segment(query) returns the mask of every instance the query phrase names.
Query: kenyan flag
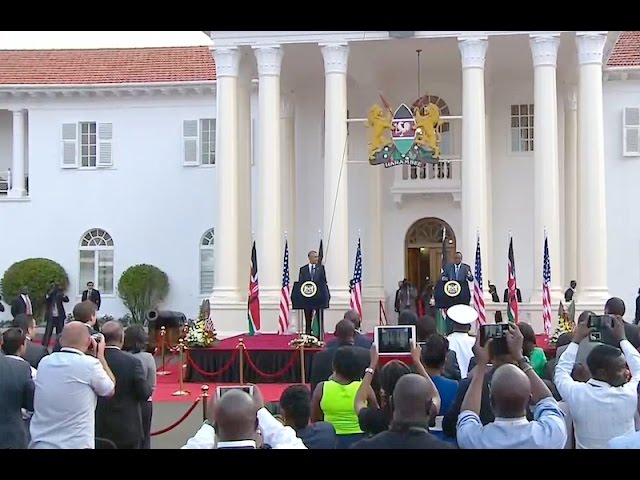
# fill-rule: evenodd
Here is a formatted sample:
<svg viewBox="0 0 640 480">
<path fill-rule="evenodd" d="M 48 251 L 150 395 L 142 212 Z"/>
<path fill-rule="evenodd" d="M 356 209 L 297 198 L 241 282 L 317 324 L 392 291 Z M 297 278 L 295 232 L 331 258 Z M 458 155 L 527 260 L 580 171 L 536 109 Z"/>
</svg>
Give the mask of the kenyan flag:
<svg viewBox="0 0 640 480">
<path fill-rule="evenodd" d="M 260 316 L 259 286 L 258 277 L 258 272 L 256 246 L 255 240 L 252 245 L 250 278 L 248 302 L 248 322 L 249 326 L 248 335 L 254 335 L 259 333 L 261 325 Z"/>
</svg>

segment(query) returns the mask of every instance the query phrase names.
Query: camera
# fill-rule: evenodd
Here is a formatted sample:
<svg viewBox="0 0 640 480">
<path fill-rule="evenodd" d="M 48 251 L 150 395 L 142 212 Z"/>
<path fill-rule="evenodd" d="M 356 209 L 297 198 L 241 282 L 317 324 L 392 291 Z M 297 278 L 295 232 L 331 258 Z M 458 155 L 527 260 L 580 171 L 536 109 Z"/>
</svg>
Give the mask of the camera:
<svg viewBox="0 0 640 480">
<path fill-rule="evenodd" d="M 92 337 L 95 341 L 97 346 L 103 339 L 103 335 L 100 333 L 95 333 L 91 335 L 91 339 Z"/>
<path fill-rule="evenodd" d="M 614 322 L 612 316 L 608 315 L 590 315 L 588 318 L 588 327 L 594 330 L 589 333 L 589 340 L 593 342 L 598 342 L 602 341 L 602 330 L 609 328 L 613 328 Z"/>
<path fill-rule="evenodd" d="M 505 323 L 500 323 L 498 324 L 489 324 L 480 326 L 480 345 L 484 347 L 489 339 L 493 340 L 493 350 L 494 354 L 505 354 L 509 353 L 508 347 L 506 341 L 506 334 L 509 329 L 509 324 Z"/>
</svg>

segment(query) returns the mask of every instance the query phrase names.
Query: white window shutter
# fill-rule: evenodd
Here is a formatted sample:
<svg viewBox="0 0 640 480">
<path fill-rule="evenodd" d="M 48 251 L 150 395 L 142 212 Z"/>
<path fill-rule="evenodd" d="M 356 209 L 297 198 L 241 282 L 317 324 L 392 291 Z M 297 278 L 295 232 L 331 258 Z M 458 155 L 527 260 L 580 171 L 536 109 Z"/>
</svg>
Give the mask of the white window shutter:
<svg viewBox="0 0 640 480">
<path fill-rule="evenodd" d="M 630 157 L 635 157 L 640 156 L 640 107 L 625 107 L 623 110 L 623 156 Z"/>
<path fill-rule="evenodd" d="M 61 168 L 77 168 L 79 160 L 78 156 L 77 133 L 78 127 L 77 123 L 67 123 L 62 125 L 62 130 L 61 134 L 62 138 L 61 153 Z"/>
<path fill-rule="evenodd" d="M 113 128 L 112 123 L 99 123 L 97 127 L 98 151 L 97 166 L 102 167 L 109 167 L 113 165 L 112 150 Z"/>
<path fill-rule="evenodd" d="M 196 120 L 185 120 L 183 123 L 183 164 L 186 166 L 194 166 L 199 165 L 198 130 L 198 126 L 199 122 Z"/>
</svg>

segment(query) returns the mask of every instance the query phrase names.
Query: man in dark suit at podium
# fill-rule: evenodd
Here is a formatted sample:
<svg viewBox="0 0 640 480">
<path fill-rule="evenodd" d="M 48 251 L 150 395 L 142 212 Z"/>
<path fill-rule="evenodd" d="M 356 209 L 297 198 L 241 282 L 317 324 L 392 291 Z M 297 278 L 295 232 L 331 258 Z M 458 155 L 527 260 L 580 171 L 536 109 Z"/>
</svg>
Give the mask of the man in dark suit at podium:
<svg viewBox="0 0 640 480">
<path fill-rule="evenodd" d="M 309 264 L 300 267 L 298 281 L 302 283 L 309 281 L 313 281 L 317 285 L 319 289 L 326 288 L 327 294 L 329 291 L 324 266 L 318 263 L 318 254 L 315 250 L 308 253 Z M 304 309 L 305 325 L 305 333 L 309 335 L 312 333 L 313 310 Z"/>
<path fill-rule="evenodd" d="M 454 258 L 454 262 L 446 265 L 443 270 L 442 279 L 446 281 L 462 281 L 466 280 L 470 282 L 474 279 L 470 266 L 468 264 L 462 263 L 462 255 L 460 252 L 456 252 Z"/>
</svg>

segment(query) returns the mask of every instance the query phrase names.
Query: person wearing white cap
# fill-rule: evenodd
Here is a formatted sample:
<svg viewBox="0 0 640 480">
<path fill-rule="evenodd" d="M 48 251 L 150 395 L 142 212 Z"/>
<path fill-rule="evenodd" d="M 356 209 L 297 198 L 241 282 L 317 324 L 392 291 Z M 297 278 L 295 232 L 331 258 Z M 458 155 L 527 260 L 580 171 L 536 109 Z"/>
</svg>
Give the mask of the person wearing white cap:
<svg viewBox="0 0 640 480">
<path fill-rule="evenodd" d="M 469 364 L 471 359 L 474 355 L 472 350 L 476 339 L 469 334 L 471 326 L 477 319 L 478 315 L 475 309 L 467 305 L 461 304 L 449 308 L 446 313 L 447 317 L 453 322 L 453 332 L 447 336 L 449 343 L 449 349 L 455 351 L 459 366 L 461 377 L 463 379 L 467 377 Z"/>
</svg>

